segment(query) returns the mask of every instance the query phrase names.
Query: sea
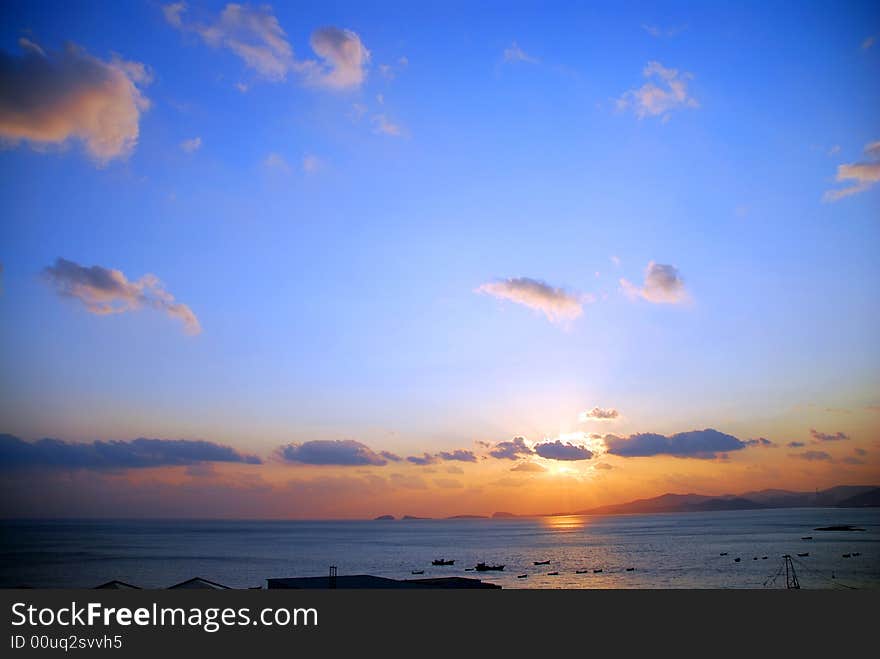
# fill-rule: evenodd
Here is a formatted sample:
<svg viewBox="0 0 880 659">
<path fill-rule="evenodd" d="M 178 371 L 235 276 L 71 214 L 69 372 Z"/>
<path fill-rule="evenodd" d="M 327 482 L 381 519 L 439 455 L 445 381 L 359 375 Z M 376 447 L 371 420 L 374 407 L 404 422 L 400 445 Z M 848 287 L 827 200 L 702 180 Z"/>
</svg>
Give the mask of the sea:
<svg viewBox="0 0 880 659">
<path fill-rule="evenodd" d="M 783 555 L 788 554 L 802 589 L 880 589 L 880 509 L 799 508 L 737 511 L 596 516 L 562 516 L 485 519 L 322 521 L 89 520 L 42 521 L 24 520 L 0 522 L 0 587 L 89 588 L 114 579 L 146 588 L 164 588 L 197 576 L 232 587 L 266 587 L 266 578 L 327 575 L 331 565 L 341 574 L 369 574 L 399 579 L 453 576 L 478 578 L 509 588 L 571 589 L 753 589 L 786 587 Z M 470 569 L 479 562 L 504 565 L 504 571 L 478 572 Z M 849 525 L 863 530 L 819 531 L 817 527 Z M 454 560 L 454 565 L 439 567 L 430 563 L 439 558 Z M 551 561 L 548 565 L 533 565 L 537 561 Z"/>
</svg>

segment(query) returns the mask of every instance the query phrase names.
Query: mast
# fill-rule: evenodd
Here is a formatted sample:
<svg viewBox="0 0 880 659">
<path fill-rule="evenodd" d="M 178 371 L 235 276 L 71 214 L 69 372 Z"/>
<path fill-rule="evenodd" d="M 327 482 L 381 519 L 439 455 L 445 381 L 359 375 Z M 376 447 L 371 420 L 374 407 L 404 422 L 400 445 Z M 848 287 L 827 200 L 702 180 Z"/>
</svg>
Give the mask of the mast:
<svg viewBox="0 0 880 659">
<path fill-rule="evenodd" d="M 793 565 L 792 558 L 789 554 L 783 555 L 786 575 L 786 589 L 800 589 L 799 582 Z"/>
</svg>

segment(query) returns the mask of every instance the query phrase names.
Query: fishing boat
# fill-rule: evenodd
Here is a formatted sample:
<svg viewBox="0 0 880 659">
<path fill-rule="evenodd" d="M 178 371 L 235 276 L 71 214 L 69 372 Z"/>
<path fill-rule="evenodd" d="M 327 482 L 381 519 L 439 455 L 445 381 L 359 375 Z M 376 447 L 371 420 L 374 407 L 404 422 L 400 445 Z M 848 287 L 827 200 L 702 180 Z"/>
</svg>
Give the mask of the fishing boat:
<svg viewBox="0 0 880 659">
<path fill-rule="evenodd" d="M 517 576 L 518 579 L 523 579 L 528 578 L 529 575 L 527 574 L 522 574 Z"/>
<path fill-rule="evenodd" d="M 558 570 L 553 572 L 546 573 L 549 575 L 547 576 L 558 576 L 559 574 Z"/>
<path fill-rule="evenodd" d="M 633 567 L 630 567 L 626 568 L 626 571 L 633 571 L 636 569 Z"/>
<path fill-rule="evenodd" d="M 424 574 L 424 570 L 414 570 L 410 572 L 413 575 L 420 575 Z"/>
<path fill-rule="evenodd" d="M 845 558 L 850 558 L 851 556 L 851 554 L 850 553 L 849 553 L 842 554 L 842 557 Z"/>
<path fill-rule="evenodd" d="M 738 557 L 734 559 L 734 562 L 740 562 L 741 560 L 742 559 Z"/>
<path fill-rule="evenodd" d="M 432 561 L 432 565 L 437 566 L 449 566 L 454 565 L 455 561 L 454 559 L 448 560 L 440 558 L 442 559 L 436 559 Z"/>
<path fill-rule="evenodd" d="M 533 565 L 537 566 L 542 565 L 549 565 L 551 561 L 549 560 L 544 560 L 542 561 L 535 561 L 534 560 Z"/>
<path fill-rule="evenodd" d="M 800 539 L 804 540 L 811 540 L 814 538 L 811 536 L 805 536 Z"/>
<path fill-rule="evenodd" d="M 599 568 L 593 570 L 593 573 L 602 573 L 603 571 L 603 569 Z"/>
<path fill-rule="evenodd" d="M 807 557 L 809 556 L 809 552 L 804 552 L 802 553 L 798 553 L 797 556 L 800 557 Z"/>
<path fill-rule="evenodd" d="M 721 551 L 720 556 L 727 556 L 728 554 L 728 552 L 722 552 Z"/>
<path fill-rule="evenodd" d="M 487 571 L 503 571 L 505 566 L 504 564 L 496 565 L 489 565 L 482 562 L 477 564 L 474 568 L 475 570 L 480 572 Z"/>
</svg>

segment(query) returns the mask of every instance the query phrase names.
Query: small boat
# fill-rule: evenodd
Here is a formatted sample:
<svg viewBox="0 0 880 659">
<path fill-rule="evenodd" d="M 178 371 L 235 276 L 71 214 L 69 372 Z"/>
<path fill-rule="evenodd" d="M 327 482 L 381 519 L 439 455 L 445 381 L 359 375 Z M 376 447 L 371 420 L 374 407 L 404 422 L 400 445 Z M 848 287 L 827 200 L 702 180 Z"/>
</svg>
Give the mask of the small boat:
<svg viewBox="0 0 880 659">
<path fill-rule="evenodd" d="M 720 556 L 727 556 L 728 554 L 728 552 L 722 552 L 721 551 Z"/>
<path fill-rule="evenodd" d="M 856 552 L 852 553 L 852 556 L 855 557 L 860 556 L 860 552 Z"/>
<path fill-rule="evenodd" d="M 424 570 L 414 570 L 410 572 L 413 575 L 420 575 L 424 574 Z"/>
<path fill-rule="evenodd" d="M 537 566 L 542 565 L 549 565 L 551 561 L 549 560 L 545 560 L 543 561 L 535 561 L 534 560 L 533 565 Z"/>
<path fill-rule="evenodd" d="M 529 575 L 527 574 L 522 574 L 517 576 L 518 579 L 523 579 L 528 578 Z"/>
<path fill-rule="evenodd" d="M 575 573 L 578 574 L 584 574 L 589 572 L 589 570 L 576 570 Z"/>
<path fill-rule="evenodd" d="M 633 567 L 630 567 L 626 568 L 626 571 L 633 571 L 636 569 Z"/>
<path fill-rule="evenodd" d="M 850 558 L 851 556 L 851 554 L 850 553 L 849 553 L 842 554 L 842 557 L 845 558 Z"/>
<path fill-rule="evenodd" d="M 804 552 L 802 553 L 798 553 L 797 556 L 800 557 L 807 557 L 809 556 L 809 552 Z"/>
<path fill-rule="evenodd" d="M 546 573 L 549 575 L 547 576 L 558 576 L 559 574 L 558 570 L 553 572 Z"/>
<path fill-rule="evenodd" d="M 805 536 L 800 539 L 804 540 L 811 540 L 814 538 L 811 536 Z"/>
<path fill-rule="evenodd" d="M 738 557 L 734 559 L 734 562 L 740 562 L 741 560 L 742 559 Z"/>
<path fill-rule="evenodd" d="M 503 571 L 505 566 L 504 564 L 496 565 L 489 565 L 482 562 L 477 564 L 474 568 L 475 570 L 480 572 L 487 571 Z"/>
<path fill-rule="evenodd" d="M 768 558 L 768 556 L 762 556 L 762 560 L 767 560 Z"/>
<path fill-rule="evenodd" d="M 465 571 L 474 571 L 475 568 L 465 568 Z"/>
<path fill-rule="evenodd" d="M 593 573 L 602 573 L 603 571 L 603 569 L 599 568 L 593 570 Z"/>
<path fill-rule="evenodd" d="M 450 560 L 442 559 L 436 559 L 432 561 L 432 566 L 447 566 L 454 565 L 455 561 L 454 559 Z"/>
<path fill-rule="evenodd" d="M 754 560 L 758 560 L 758 557 L 756 556 L 752 559 Z"/>
</svg>

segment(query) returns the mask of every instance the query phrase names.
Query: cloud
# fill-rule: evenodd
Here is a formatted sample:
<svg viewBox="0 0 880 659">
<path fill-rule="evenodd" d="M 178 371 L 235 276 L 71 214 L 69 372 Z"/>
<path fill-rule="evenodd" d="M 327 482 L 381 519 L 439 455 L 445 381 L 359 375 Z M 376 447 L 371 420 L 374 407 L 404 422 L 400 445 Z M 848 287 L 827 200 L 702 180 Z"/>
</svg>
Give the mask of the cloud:
<svg viewBox="0 0 880 659">
<path fill-rule="evenodd" d="M 867 455 L 867 451 L 864 449 L 859 448 L 855 448 L 854 451 L 855 454 L 863 457 Z"/>
<path fill-rule="evenodd" d="M 437 454 L 440 459 L 446 461 L 477 462 L 477 457 L 472 451 L 463 449 L 458 449 L 451 452 L 441 452 Z"/>
<path fill-rule="evenodd" d="M 538 63 L 537 59 L 529 55 L 521 49 L 519 45 L 515 41 L 503 51 L 503 58 L 505 62 L 517 62 Z"/>
<path fill-rule="evenodd" d="M 542 281 L 523 277 L 519 278 L 511 278 L 483 284 L 476 289 L 476 293 L 488 294 L 500 299 L 506 299 L 543 313 L 550 322 L 559 323 L 573 320 L 581 316 L 584 303 L 594 301 L 591 296 L 571 294 L 560 288 L 555 288 Z"/>
<path fill-rule="evenodd" d="M 594 465 L 594 469 L 610 470 L 614 468 L 611 464 L 602 462 L 604 463 L 599 463 Z"/>
<path fill-rule="evenodd" d="M 564 461 L 590 460 L 594 454 L 585 447 L 576 445 L 568 442 L 564 443 L 560 440 L 538 444 L 535 447 L 535 453 L 543 458 Z"/>
<path fill-rule="evenodd" d="M 206 22 L 187 21 L 183 18 L 188 6 L 184 3 L 176 3 L 162 7 L 166 21 L 178 30 L 197 34 L 211 47 L 228 49 L 244 61 L 245 65 L 264 79 L 273 82 L 281 82 L 292 72 L 303 75 L 306 81 L 312 84 L 334 89 L 357 88 L 364 80 L 370 55 L 357 34 L 350 30 L 333 27 L 322 27 L 311 34 L 310 44 L 313 50 L 324 62 L 297 59 L 284 31 L 269 4 L 256 7 L 229 2 L 216 19 Z"/>
<path fill-rule="evenodd" d="M 403 134 L 403 130 L 401 126 L 392 122 L 385 114 L 378 114 L 373 117 L 373 121 L 375 125 L 374 132 L 395 137 L 399 137 Z"/>
<path fill-rule="evenodd" d="M 407 475 L 394 473 L 389 478 L 391 486 L 397 488 L 421 490 L 427 489 L 427 485 L 421 477 L 417 475 Z"/>
<path fill-rule="evenodd" d="M 201 148 L 202 144 L 202 141 L 200 137 L 197 137 L 185 140 L 180 144 L 181 149 L 186 153 L 193 153 Z"/>
<path fill-rule="evenodd" d="M 164 6 L 163 12 L 168 23 L 179 30 L 197 33 L 210 47 L 228 49 L 244 61 L 246 65 L 265 79 L 276 82 L 284 80 L 289 71 L 301 68 L 300 64 L 295 60 L 292 48 L 271 7 L 266 4 L 256 8 L 250 6 L 231 3 L 227 4 L 216 19 L 208 23 L 185 22 L 183 16 L 188 6 L 182 2 Z"/>
<path fill-rule="evenodd" d="M 303 159 L 302 164 L 302 168 L 305 173 L 310 174 L 318 172 L 323 166 L 322 160 L 316 156 L 308 153 Z"/>
<path fill-rule="evenodd" d="M 664 28 L 654 25 L 643 24 L 642 27 L 647 33 L 656 38 L 671 38 L 676 36 L 688 28 L 685 26 L 676 26 L 668 28 Z"/>
<path fill-rule="evenodd" d="M 263 162 L 264 166 L 268 169 L 287 174 L 291 172 L 291 167 L 284 157 L 277 153 L 271 152 L 266 157 Z"/>
<path fill-rule="evenodd" d="M 606 409 L 595 407 L 591 410 L 580 413 L 580 421 L 586 421 L 591 419 L 604 421 L 617 419 L 619 417 L 619 413 L 616 409 L 610 408 Z"/>
<path fill-rule="evenodd" d="M 744 449 L 747 444 L 732 436 L 713 429 L 705 429 L 678 433 L 670 436 L 654 433 L 637 433 L 625 438 L 606 434 L 605 443 L 608 453 L 624 457 L 645 457 L 663 455 L 685 458 L 712 459 L 719 457 L 719 453 Z"/>
<path fill-rule="evenodd" d="M 823 451 L 807 451 L 797 454 L 791 454 L 790 457 L 791 457 L 808 461 L 832 461 L 831 455 Z"/>
<path fill-rule="evenodd" d="M 292 443 L 280 449 L 280 456 L 287 461 L 310 465 L 363 466 L 383 466 L 387 464 L 388 460 L 375 452 L 364 444 L 354 440 L 312 440 L 300 444 Z"/>
<path fill-rule="evenodd" d="M 317 30 L 312 34 L 310 42 L 315 53 L 324 59 L 325 65 L 318 71 L 312 73 L 312 81 L 322 86 L 338 89 L 354 88 L 360 86 L 366 75 L 366 68 L 370 59 L 370 54 L 357 34 L 350 30 L 331 27 L 325 27 Z"/>
<path fill-rule="evenodd" d="M 807 445 L 803 442 L 795 441 L 790 441 L 786 446 L 790 448 L 801 448 Z"/>
<path fill-rule="evenodd" d="M 532 462 L 527 461 L 518 464 L 514 467 L 510 469 L 510 471 L 517 472 L 536 473 L 540 473 L 545 472 L 548 470 L 539 464 Z"/>
<path fill-rule="evenodd" d="M 187 305 L 175 301 L 174 296 L 163 288 L 162 283 L 155 275 L 147 274 L 135 281 L 129 281 L 121 271 L 96 266 L 86 267 L 62 258 L 57 258 L 54 265 L 45 268 L 42 273 L 59 295 L 75 299 L 82 303 L 91 314 L 104 315 L 134 311 L 146 306 L 163 312 L 182 321 L 186 332 L 193 335 L 201 333 L 201 327 L 197 317 Z"/>
<path fill-rule="evenodd" d="M 230 447 L 202 440 L 169 440 L 140 438 L 132 440 L 95 441 L 90 443 L 74 443 L 48 438 L 29 443 L 10 434 L 1 434 L 0 439 L 0 468 L 49 467 L 95 469 L 145 468 L 167 466 L 192 465 L 203 462 L 229 462 L 253 464 L 260 464 L 261 460 L 255 456 L 243 454 Z"/>
<path fill-rule="evenodd" d="M 620 285 L 625 294 L 632 298 L 642 298 L 652 303 L 661 304 L 679 304 L 688 300 L 689 296 L 678 270 L 672 265 L 657 264 L 651 260 L 646 268 L 644 285 L 640 288 L 625 279 L 620 278 Z"/>
<path fill-rule="evenodd" d="M 872 162 L 860 162 L 838 165 L 835 180 L 839 182 L 850 181 L 855 182 L 848 187 L 830 190 L 825 193 L 823 200 L 827 202 L 837 201 L 848 196 L 866 191 L 880 182 L 880 140 L 865 145 L 863 152 Z"/>
<path fill-rule="evenodd" d="M 679 73 L 678 69 L 670 69 L 655 61 L 650 61 L 643 71 L 643 76 L 647 78 L 654 78 L 659 81 L 660 86 L 651 82 L 645 83 L 642 87 L 625 92 L 617 101 L 617 107 L 620 112 L 631 108 L 639 119 L 654 116 L 662 116 L 665 122 L 673 110 L 684 108 L 698 108 L 699 104 L 687 91 L 688 82 L 693 78 L 692 74 L 685 72 Z"/>
<path fill-rule="evenodd" d="M 500 442 L 489 452 L 489 455 L 498 459 L 504 459 L 517 460 L 522 456 L 530 455 L 535 452 L 527 446 L 523 437 L 515 437 L 513 440 Z"/>
<path fill-rule="evenodd" d="M 410 456 L 405 459 L 411 463 L 416 465 L 423 466 L 433 464 L 437 462 L 438 458 L 429 454 L 426 452 L 421 456 Z"/>
<path fill-rule="evenodd" d="M 866 464 L 865 461 L 857 457 L 847 456 L 842 459 L 842 463 L 853 465 L 862 465 Z"/>
<path fill-rule="evenodd" d="M 768 448 L 775 447 L 774 443 L 766 438 L 760 437 L 761 438 L 751 439 L 745 440 L 745 445 L 750 446 L 755 446 L 764 448 Z"/>
<path fill-rule="evenodd" d="M 402 462 L 403 458 L 391 452 L 387 451 L 380 451 L 379 455 L 383 458 L 391 462 Z"/>
<path fill-rule="evenodd" d="M 851 438 L 846 434 L 842 432 L 838 432 L 834 434 L 831 434 L 819 432 L 812 428 L 809 433 L 814 440 L 823 442 L 847 440 Z"/>
<path fill-rule="evenodd" d="M 659 81 L 661 86 L 648 82 L 637 89 L 632 89 L 624 93 L 617 101 L 618 112 L 631 109 L 639 119 L 660 116 L 664 122 L 669 120 L 671 111 L 682 108 L 696 108 L 701 107 L 697 100 L 688 94 L 687 88 L 688 82 L 694 77 L 689 73 L 679 73 L 677 69 L 668 69 L 658 62 L 648 62 L 641 74 L 648 78 L 655 78 Z"/>
<path fill-rule="evenodd" d="M 115 58 L 104 61 L 90 55 L 77 45 L 69 44 L 60 52 L 47 52 L 35 43 L 23 38 L 18 41 L 24 53 L 18 57 L 0 51 L 0 139 L 15 144 L 23 140 L 33 145 L 62 144 L 72 139 L 81 141 L 90 155 L 100 164 L 131 154 L 138 141 L 140 116 L 150 105 L 138 87 L 148 85 L 152 78 L 144 65 Z"/>
</svg>

